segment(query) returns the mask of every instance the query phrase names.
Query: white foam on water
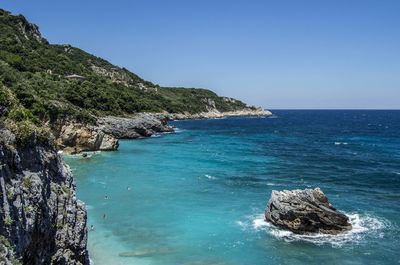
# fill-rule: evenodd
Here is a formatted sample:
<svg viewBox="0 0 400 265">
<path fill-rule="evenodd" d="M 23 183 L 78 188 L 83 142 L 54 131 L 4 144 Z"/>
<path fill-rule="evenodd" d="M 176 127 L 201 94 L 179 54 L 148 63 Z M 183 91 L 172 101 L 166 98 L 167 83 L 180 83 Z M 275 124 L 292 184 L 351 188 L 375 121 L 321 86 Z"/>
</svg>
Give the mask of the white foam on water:
<svg viewBox="0 0 400 265">
<path fill-rule="evenodd" d="M 312 243 L 318 245 L 330 244 L 334 247 L 340 247 L 347 243 L 358 243 L 362 242 L 363 238 L 368 235 L 374 235 L 378 237 L 382 237 L 385 235 L 381 230 L 389 226 L 388 221 L 380 218 L 368 215 L 362 215 L 355 213 L 345 214 L 349 217 L 349 221 L 352 225 L 352 229 L 350 231 L 336 235 L 319 234 L 307 235 L 299 235 L 287 230 L 281 229 L 265 221 L 265 218 L 263 214 L 251 217 L 250 221 L 237 221 L 236 224 L 240 226 L 244 230 L 252 229 L 254 231 L 265 231 L 276 238 L 289 242 L 302 241 Z"/>
<path fill-rule="evenodd" d="M 203 175 L 208 179 L 214 180 L 218 178 L 215 177 L 207 174 Z"/>
<path fill-rule="evenodd" d="M 335 145 L 348 145 L 348 143 L 346 142 L 334 142 Z"/>
<path fill-rule="evenodd" d="M 174 132 L 177 133 L 181 133 L 187 130 L 183 129 L 181 129 L 177 127 L 175 129 L 174 127 Z"/>
</svg>

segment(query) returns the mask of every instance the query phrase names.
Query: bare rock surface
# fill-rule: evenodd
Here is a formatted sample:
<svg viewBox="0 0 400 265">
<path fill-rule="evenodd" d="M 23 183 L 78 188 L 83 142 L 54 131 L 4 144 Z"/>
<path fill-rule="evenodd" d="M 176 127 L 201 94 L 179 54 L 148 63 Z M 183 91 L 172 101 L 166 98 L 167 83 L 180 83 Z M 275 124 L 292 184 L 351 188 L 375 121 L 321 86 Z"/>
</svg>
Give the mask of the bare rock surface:
<svg viewBox="0 0 400 265">
<path fill-rule="evenodd" d="M 92 151 L 103 150 L 108 151 L 113 150 L 117 150 L 119 146 L 119 139 L 135 139 L 144 137 L 148 137 L 157 133 L 170 132 L 174 131 L 173 127 L 167 125 L 168 117 L 164 114 L 159 114 L 142 113 L 129 117 L 117 117 L 111 116 L 98 118 L 96 124 L 91 125 L 71 122 L 66 122 L 60 126 L 53 130 L 58 148 L 70 153 L 78 153 L 84 151 Z"/>
<path fill-rule="evenodd" d="M 84 151 L 109 150 L 117 150 L 119 144 L 117 138 L 110 134 L 105 133 L 101 128 L 95 125 L 86 125 L 78 123 L 68 123 L 63 125 L 60 130 L 56 133 L 57 137 L 56 144 L 60 149 L 64 149 L 70 153 L 74 153 Z"/>
<path fill-rule="evenodd" d="M 115 137 L 119 139 L 134 139 L 144 137 L 148 137 L 152 135 L 157 133 L 168 132 L 173 132 L 173 128 L 167 125 L 167 117 L 161 114 L 140 113 L 136 115 L 128 118 L 122 117 L 117 117 L 111 116 L 99 118 L 98 122 L 100 127 L 102 131 Z"/>
<path fill-rule="evenodd" d="M 173 113 L 169 114 L 169 119 L 174 120 L 198 119 L 215 119 L 227 117 L 238 116 L 270 116 L 273 114 L 269 111 L 261 108 L 252 109 L 250 108 L 246 108 L 248 109 L 236 110 L 238 111 L 221 112 L 215 109 L 209 109 L 209 111 L 192 114 L 188 113 Z"/>
<path fill-rule="evenodd" d="M 350 230 L 352 227 L 347 216 L 344 214 L 339 212 L 329 203 L 328 199 L 322 191 L 318 188 L 314 189 L 306 189 L 302 190 L 298 189 L 294 190 L 272 191 L 271 197 L 268 203 L 265 213 L 266 222 L 267 221 L 277 226 L 299 234 L 311 234 L 315 233 L 332 234 L 338 234 Z"/>
<path fill-rule="evenodd" d="M 15 142 L 15 137 L 10 131 L 0 128 L 0 247 L 0 264 L 89 264 L 87 248 L 86 210 L 83 203 L 76 199 L 75 184 L 73 177 L 68 167 L 64 163 L 53 146 L 48 143 L 38 143 L 34 134 L 25 146 L 18 146 Z"/>
</svg>

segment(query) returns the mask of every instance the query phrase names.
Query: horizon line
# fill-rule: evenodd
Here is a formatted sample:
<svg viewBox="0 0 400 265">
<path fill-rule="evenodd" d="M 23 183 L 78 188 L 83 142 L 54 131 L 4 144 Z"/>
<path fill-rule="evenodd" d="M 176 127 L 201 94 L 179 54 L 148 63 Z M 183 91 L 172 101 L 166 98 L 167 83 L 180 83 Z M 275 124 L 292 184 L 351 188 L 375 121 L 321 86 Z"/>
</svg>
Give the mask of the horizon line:
<svg viewBox="0 0 400 265">
<path fill-rule="evenodd" d="M 391 108 L 390 109 L 380 108 L 264 108 L 264 110 L 362 110 L 376 110 L 381 111 L 379 110 L 386 111 L 400 111 L 400 108 L 395 109 Z"/>
</svg>

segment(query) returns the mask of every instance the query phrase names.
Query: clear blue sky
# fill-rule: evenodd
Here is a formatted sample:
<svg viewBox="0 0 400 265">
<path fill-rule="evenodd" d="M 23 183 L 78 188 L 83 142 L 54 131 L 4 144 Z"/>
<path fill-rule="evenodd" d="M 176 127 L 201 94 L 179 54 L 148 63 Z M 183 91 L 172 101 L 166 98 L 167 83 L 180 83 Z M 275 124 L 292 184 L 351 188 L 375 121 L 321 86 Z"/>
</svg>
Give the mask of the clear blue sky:
<svg viewBox="0 0 400 265">
<path fill-rule="evenodd" d="M 19 0 L 1 0 L 0 7 L 16 13 L 22 13 L 30 20 L 39 25 L 42 33 L 51 43 L 69 43 L 131 70 L 146 79 L 165 86 L 205 87 L 211 89 L 222 95 L 235 97 L 250 103 L 269 108 L 400 108 L 400 0 L 295 0 L 291 1 L 221 0 L 115 0 L 111 1 L 91 0 L 37 0 L 33 1 Z"/>
</svg>

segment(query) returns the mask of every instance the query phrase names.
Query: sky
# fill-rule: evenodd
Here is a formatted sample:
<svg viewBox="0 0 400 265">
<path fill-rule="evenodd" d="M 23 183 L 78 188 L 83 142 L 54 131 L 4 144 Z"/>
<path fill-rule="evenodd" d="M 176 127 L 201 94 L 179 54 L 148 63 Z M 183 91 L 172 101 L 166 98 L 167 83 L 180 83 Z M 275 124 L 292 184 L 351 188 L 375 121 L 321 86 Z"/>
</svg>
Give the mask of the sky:
<svg viewBox="0 0 400 265">
<path fill-rule="evenodd" d="M 273 109 L 356 109 L 360 108 L 385 109 L 400 109 L 400 0 L 282 0 L 278 1 L 260 0 L 131 0 L 56 0 L 1 0 L 0 7 L 15 13 L 21 13 L 32 22 L 38 25 L 43 36 L 51 43 L 70 44 L 103 58 L 118 66 L 125 67 L 145 79 L 164 86 L 174 86 L 208 88 L 221 95 L 234 97 L 251 104 Z"/>
</svg>

